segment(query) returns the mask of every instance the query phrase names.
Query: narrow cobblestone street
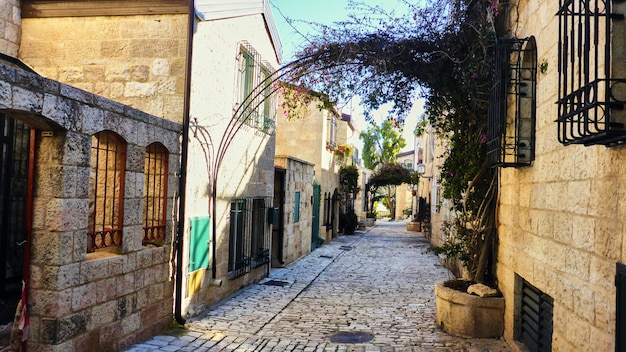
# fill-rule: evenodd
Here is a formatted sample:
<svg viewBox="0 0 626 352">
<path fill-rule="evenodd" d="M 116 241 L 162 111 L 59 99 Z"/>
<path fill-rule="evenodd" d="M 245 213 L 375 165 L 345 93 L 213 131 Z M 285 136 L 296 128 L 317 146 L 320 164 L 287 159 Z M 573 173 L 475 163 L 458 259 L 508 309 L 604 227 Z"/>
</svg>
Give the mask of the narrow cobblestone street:
<svg viewBox="0 0 626 352">
<path fill-rule="evenodd" d="M 187 330 L 180 329 L 154 338 L 132 347 L 128 352 L 153 351 L 420 351 L 469 351 L 480 352 L 511 351 L 501 339 L 466 339 L 448 335 L 435 325 L 435 311 L 434 288 L 436 282 L 449 277 L 448 271 L 441 265 L 426 239 L 419 233 L 407 232 L 405 222 L 390 222 L 378 220 L 375 227 L 351 236 L 341 236 L 285 268 L 272 270 L 269 280 L 248 287 L 208 309 L 203 315 L 187 320 Z M 352 332 L 351 337 L 360 342 L 354 343 L 337 342 L 337 332 Z"/>
</svg>

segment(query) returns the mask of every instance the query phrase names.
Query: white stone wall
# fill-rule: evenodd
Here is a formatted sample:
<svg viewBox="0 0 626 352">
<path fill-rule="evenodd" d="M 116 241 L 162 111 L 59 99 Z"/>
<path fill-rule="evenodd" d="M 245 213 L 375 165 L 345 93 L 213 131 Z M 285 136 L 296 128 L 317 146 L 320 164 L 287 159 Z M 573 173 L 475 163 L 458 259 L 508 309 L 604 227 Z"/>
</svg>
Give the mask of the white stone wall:
<svg viewBox="0 0 626 352">
<path fill-rule="evenodd" d="M 200 313 L 206 306 L 238 290 L 243 286 L 259 280 L 265 275 L 266 266 L 252 269 L 252 273 L 233 280 L 227 278 L 228 274 L 230 202 L 233 197 L 273 197 L 274 173 L 274 137 L 249 126 L 237 127 L 232 139 L 226 138 L 226 128 L 233 115 L 237 96 L 238 69 L 239 65 L 237 58 L 242 42 L 247 41 L 260 55 L 261 59 L 267 62 L 275 69 L 279 67 L 262 15 L 248 16 L 197 22 L 193 45 L 191 102 L 190 103 L 192 126 L 190 131 L 189 162 L 186 196 L 186 218 L 211 215 L 211 202 L 212 172 L 216 166 L 220 143 L 230 139 L 229 145 L 223 148 L 223 159 L 219 165 L 217 182 L 216 257 L 211 259 L 216 263 L 216 280 L 221 280 L 221 287 L 211 286 L 212 278 L 211 268 L 198 274 L 202 285 L 190 295 L 188 290 L 191 277 L 186 277 L 183 313 L 193 315 Z"/>
</svg>

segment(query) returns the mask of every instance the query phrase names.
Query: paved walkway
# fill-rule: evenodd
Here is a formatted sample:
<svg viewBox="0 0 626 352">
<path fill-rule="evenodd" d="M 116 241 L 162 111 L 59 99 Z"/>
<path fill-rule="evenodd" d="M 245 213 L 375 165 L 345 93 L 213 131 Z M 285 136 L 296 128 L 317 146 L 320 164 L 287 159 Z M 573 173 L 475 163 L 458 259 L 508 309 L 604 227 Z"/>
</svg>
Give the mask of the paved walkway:
<svg viewBox="0 0 626 352">
<path fill-rule="evenodd" d="M 189 319 L 186 324 L 187 330 L 180 329 L 154 338 L 132 347 L 128 352 L 157 351 L 359 351 L 365 352 L 384 351 L 457 351 L 480 352 L 511 351 L 503 341 L 496 339 L 466 339 L 448 335 L 435 325 L 435 311 L 434 288 L 435 282 L 448 278 L 448 271 L 440 265 L 429 244 L 421 234 L 407 232 L 404 222 L 379 221 L 375 227 L 351 236 L 341 236 L 285 268 L 272 270 L 269 280 L 287 284 L 283 287 L 264 284 L 251 285 L 211 307 L 201 316 Z M 342 342 L 341 337 L 351 339 L 350 343 Z"/>
</svg>

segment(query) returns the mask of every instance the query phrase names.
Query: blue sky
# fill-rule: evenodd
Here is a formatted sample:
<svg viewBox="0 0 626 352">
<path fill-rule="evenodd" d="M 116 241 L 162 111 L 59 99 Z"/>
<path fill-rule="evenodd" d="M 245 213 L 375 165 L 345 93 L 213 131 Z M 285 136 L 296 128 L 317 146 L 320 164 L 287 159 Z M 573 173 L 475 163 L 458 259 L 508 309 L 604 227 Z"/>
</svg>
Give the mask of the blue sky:
<svg viewBox="0 0 626 352">
<path fill-rule="evenodd" d="M 270 0 L 274 16 L 280 35 L 281 41 L 283 45 L 283 63 L 287 63 L 291 61 L 293 53 L 307 41 L 301 34 L 314 33 L 314 28 L 301 21 L 328 24 L 334 22 L 344 20 L 348 18 L 348 11 L 346 8 L 349 0 Z M 294 28 L 286 22 L 286 18 L 292 20 Z"/>
<path fill-rule="evenodd" d="M 347 20 L 352 10 L 348 9 L 349 0 L 270 0 L 273 14 L 283 47 L 283 64 L 292 61 L 294 52 L 306 44 L 306 35 L 315 33 L 315 28 L 305 22 L 312 22 L 330 25 L 334 22 Z M 413 149 L 413 141 L 412 132 L 422 109 L 414 106 L 413 111 L 405 122 L 404 135 L 407 145 L 404 151 Z M 361 109 L 357 102 L 352 102 L 344 105 L 341 109 L 343 113 L 352 114 L 358 129 L 365 129 L 367 125 L 360 114 Z M 398 9 L 398 2 L 393 0 L 357 0 L 363 3 Z M 382 108 L 378 119 L 384 119 L 387 115 L 386 109 Z M 286 18 L 292 20 L 292 25 L 288 24 Z M 421 102 L 415 105 L 421 107 Z"/>
</svg>

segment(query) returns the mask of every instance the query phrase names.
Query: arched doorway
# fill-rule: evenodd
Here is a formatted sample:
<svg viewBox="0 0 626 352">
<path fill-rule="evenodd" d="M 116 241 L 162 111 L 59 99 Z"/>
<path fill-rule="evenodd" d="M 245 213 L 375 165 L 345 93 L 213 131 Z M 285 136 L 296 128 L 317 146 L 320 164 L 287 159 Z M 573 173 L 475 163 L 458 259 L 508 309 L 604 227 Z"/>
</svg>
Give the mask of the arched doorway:
<svg viewBox="0 0 626 352">
<path fill-rule="evenodd" d="M 33 160 L 32 146 L 34 142 L 32 131 L 26 124 L 5 114 L 0 113 L 0 302 L 0 324 L 5 324 L 13 320 L 17 303 L 20 297 L 24 272 L 24 258 L 28 235 L 28 223 L 32 215 L 32 189 L 33 180 L 31 168 Z"/>
</svg>

